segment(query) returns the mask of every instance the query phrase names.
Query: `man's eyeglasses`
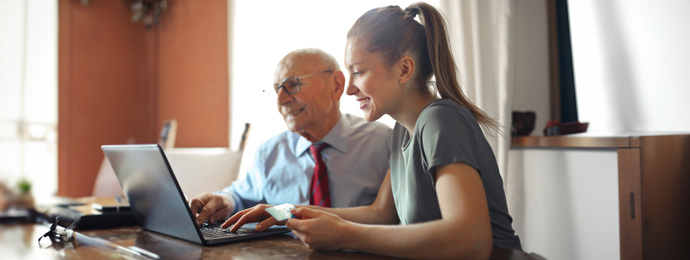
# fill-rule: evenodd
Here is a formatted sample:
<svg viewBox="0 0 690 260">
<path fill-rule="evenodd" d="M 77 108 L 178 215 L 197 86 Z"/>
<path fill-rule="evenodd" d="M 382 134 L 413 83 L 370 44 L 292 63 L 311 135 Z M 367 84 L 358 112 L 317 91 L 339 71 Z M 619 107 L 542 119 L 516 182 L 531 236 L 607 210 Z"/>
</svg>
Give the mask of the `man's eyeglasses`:
<svg viewBox="0 0 690 260">
<path fill-rule="evenodd" d="M 304 78 L 324 73 L 333 73 L 333 70 L 326 70 L 324 71 L 318 72 L 306 75 L 289 77 L 283 80 L 280 84 L 281 85 L 275 84 L 274 85 L 274 89 L 277 94 L 282 87 L 287 94 L 293 94 L 299 92 L 301 89 L 302 84 L 300 81 L 301 78 Z"/>
</svg>

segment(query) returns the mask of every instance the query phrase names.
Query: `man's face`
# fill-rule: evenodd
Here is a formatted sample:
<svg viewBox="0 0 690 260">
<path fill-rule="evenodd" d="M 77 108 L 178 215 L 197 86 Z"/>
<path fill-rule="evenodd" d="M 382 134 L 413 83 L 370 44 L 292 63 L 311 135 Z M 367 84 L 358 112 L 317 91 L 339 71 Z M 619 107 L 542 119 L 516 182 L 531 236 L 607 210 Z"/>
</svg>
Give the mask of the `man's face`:
<svg viewBox="0 0 690 260">
<path fill-rule="evenodd" d="M 283 117 L 289 130 L 305 135 L 302 132 L 308 133 L 320 128 L 325 127 L 323 125 L 331 121 L 328 117 L 334 115 L 334 110 L 337 118 L 339 109 L 337 100 L 338 101 L 342 93 L 337 93 L 333 79 L 333 73 L 326 72 L 320 73 L 329 69 L 321 60 L 318 56 L 312 55 L 298 55 L 284 59 L 282 63 L 277 66 L 274 83 L 279 86 L 284 80 L 290 77 L 298 77 L 300 86 L 300 91 L 292 94 L 287 93 L 284 88 L 279 88 L 277 94 L 277 102 L 278 110 Z M 300 76 L 310 75 L 306 77 L 300 77 Z"/>
</svg>

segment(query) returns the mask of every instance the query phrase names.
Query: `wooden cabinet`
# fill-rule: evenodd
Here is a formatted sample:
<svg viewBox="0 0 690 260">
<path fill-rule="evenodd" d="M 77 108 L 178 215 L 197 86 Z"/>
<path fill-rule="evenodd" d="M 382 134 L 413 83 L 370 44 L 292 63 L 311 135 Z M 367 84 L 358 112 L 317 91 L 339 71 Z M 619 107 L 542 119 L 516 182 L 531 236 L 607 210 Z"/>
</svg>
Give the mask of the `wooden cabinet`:
<svg viewBox="0 0 690 260">
<path fill-rule="evenodd" d="M 631 133 L 603 135 L 585 134 L 549 137 L 517 137 L 512 139 L 511 150 L 519 152 L 535 150 L 545 153 L 571 150 L 584 151 L 615 151 L 617 162 L 618 187 L 610 187 L 618 190 L 618 208 L 620 259 L 690 259 L 690 186 L 690 134 Z M 531 157 L 531 164 L 554 163 L 552 162 L 539 162 L 539 158 Z M 596 237 L 585 237 L 584 239 L 600 239 Z M 522 160 L 522 157 L 514 158 L 510 159 Z M 558 171 L 547 174 L 559 174 Z M 594 226 L 598 223 L 588 223 Z M 521 234 L 526 237 L 531 234 Z M 528 200 L 523 204 L 530 204 Z M 514 174 L 509 169 L 509 174 Z"/>
</svg>

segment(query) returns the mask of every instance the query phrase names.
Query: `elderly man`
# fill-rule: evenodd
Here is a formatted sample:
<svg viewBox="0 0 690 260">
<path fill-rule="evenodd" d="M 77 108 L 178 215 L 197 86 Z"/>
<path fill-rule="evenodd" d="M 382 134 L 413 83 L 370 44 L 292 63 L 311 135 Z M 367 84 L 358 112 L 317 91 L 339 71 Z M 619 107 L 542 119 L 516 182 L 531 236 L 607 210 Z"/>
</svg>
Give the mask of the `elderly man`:
<svg viewBox="0 0 690 260">
<path fill-rule="evenodd" d="M 336 61 L 332 56 L 318 49 L 300 49 L 287 54 L 276 67 L 274 89 L 277 95 L 277 106 L 289 130 L 266 141 L 257 150 L 255 159 L 245 178 L 218 192 L 201 194 L 190 201 L 191 211 L 197 212 L 197 224 L 225 220 L 238 211 L 260 204 L 279 204 L 286 203 L 332 207 L 348 207 L 370 205 L 374 200 L 387 171 L 391 151 L 390 128 L 378 122 L 367 123 L 363 118 L 341 113 L 339 109 L 339 101 L 344 91 L 345 78 Z"/>
</svg>

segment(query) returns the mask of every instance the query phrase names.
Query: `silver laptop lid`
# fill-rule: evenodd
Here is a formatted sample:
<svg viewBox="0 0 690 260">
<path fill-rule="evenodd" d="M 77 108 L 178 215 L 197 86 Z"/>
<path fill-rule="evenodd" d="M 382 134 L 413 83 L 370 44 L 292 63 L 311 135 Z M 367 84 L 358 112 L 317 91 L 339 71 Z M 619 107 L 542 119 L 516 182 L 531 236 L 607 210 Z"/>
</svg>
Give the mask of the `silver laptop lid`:
<svg viewBox="0 0 690 260">
<path fill-rule="evenodd" d="M 113 168 L 134 213 L 137 223 L 145 229 L 165 234 L 196 243 L 203 244 L 202 237 L 182 191 L 160 146 L 156 144 L 147 144 L 143 145 L 102 145 L 101 147 Z"/>
</svg>

